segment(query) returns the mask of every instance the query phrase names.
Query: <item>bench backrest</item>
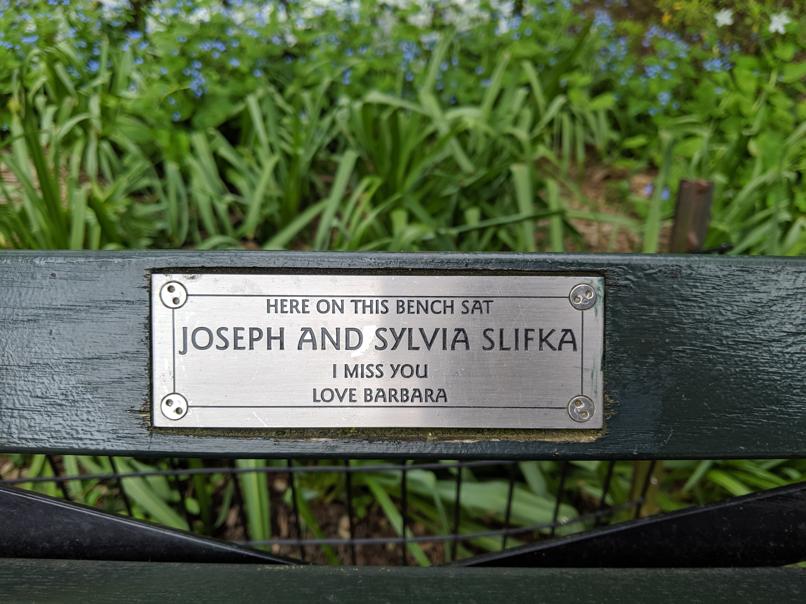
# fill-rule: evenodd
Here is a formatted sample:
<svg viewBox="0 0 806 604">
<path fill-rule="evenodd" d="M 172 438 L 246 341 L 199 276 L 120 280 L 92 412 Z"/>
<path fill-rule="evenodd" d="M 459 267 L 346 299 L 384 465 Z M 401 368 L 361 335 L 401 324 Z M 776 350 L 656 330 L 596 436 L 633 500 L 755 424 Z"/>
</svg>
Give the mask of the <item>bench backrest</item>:
<svg viewBox="0 0 806 604">
<path fill-rule="evenodd" d="M 806 259 L 693 256 L 377 254 L 234 252 L 50 253 L 6 252 L 0 258 L 0 450 L 75 453 L 226 455 L 247 457 L 328 456 L 352 457 L 531 458 L 707 458 L 798 457 L 806 451 Z M 153 271 L 196 270 L 273 273 L 476 274 L 582 274 L 603 276 L 606 296 L 603 375 L 606 419 L 602 430 L 248 430 L 186 431 L 151 427 L 150 276 Z"/>
</svg>

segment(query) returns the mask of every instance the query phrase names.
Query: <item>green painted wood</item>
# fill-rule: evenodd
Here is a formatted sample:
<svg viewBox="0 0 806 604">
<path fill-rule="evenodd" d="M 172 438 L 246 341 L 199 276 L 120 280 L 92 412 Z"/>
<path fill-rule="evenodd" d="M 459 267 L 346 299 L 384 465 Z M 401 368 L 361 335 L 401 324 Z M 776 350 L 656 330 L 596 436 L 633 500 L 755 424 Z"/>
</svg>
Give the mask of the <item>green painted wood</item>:
<svg viewBox="0 0 806 604">
<path fill-rule="evenodd" d="M 0 451 L 25 451 L 260 456 L 620 458 L 802 457 L 806 443 L 806 259 L 682 256 L 350 254 L 236 252 L 48 253 L 8 252 L 0 254 Z M 606 293 L 604 376 L 608 415 L 602 432 L 452 431 L 295 431 L 182 433 L 149 428 L 149 274 L 157 270 L 195 269 L 274 272 L 478 273 L 599 274 L 605 277 Z"/>
<path fill-rule="evenodd" d="M 26 560 L 0 560 L 0 592 L 6 602 L 116 602 L 123 604 L 138 602 L 271 602 L 277 604 L 288 602 L 437 602 L 471 604 L 479 602 L 615 602 L 650 601 L 656 603 L 689 601 L 726 602 L 803 602 L 806 597 L 806 571 L 795 569 L 765 568 L 735 569 L 507 569 L 293 567 L 243 565 L 72 561 L 30 559 Z"/>
</svg>

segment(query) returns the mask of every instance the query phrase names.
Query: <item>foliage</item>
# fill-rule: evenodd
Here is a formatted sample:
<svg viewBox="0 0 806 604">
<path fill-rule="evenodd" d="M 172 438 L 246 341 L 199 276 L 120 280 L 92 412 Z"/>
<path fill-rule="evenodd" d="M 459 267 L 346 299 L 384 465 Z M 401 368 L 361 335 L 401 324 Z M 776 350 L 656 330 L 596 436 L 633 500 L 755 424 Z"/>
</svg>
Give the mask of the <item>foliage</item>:
<svg viewBox="0 0 806 604">
<path fill-rule="evenodd" d="M 805 75 L 803 30 L 793 21 L 782 35 L 759 28 L 752 55 L 718 38 L 727 28 L 711 27 L 695 40 L 653 24 L 616 19 L 603 9 L 567 4 L 526 3 L 522 6 L 480 2 L 429 4 L 426 12 L 415 2 L 281 4 L 152 2 L 142 32 L 125 6 L 32 1 L 27 11 L 4 10 L 0 56 L 3 102 L 7 170 L 19 186 L 5 186 L 0 231 L 7 245 L 47 247 L 326 247 L 332 249 L 459 249 L 530 250 L 548 244 L 555 250 L 587 245 L 575 226 L 581 222 L 607 220 L 636 239 L 652 234 L 641 249 L 654 251 L 662 225 L 671 217 L 675 184 L 682 178 L 709 178 L 717 183 L 709 246 L 732 244 L 739 253 L 799 254 L 804 250 Z M 608 194 L 628 201 L 627 215 L 609 216 L 584 210 L 594 204 L 580 191 L 580 168 L 585 164 L 603 163 L 618 175 Z M 629 190 L 629 175 L 659 169 L 664 179 L 656 184 L 662 195 L 655 212 L 650 191 Z M 341 165 L 340 190 L 330 190 Z M 769 19 L 766 8 L 756 18 Z"/>
</svg>

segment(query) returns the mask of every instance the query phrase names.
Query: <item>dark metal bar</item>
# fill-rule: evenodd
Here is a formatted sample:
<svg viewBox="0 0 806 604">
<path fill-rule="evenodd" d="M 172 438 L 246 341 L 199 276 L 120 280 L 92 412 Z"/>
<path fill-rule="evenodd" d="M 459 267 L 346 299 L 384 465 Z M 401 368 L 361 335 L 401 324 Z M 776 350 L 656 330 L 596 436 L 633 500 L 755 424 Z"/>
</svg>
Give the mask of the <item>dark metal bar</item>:
<svg viewBox="0 0 806 604">
<path fill-rule="evenodd" d="M 227 471 L 225 472 L 229 480 L 233 487 L 233 498 L 238 510 L 237 512 L 240 525 L 244 535 L 248 537 L 248 522 L 246 515 L 245 507 L 242 490 L 236 473 L 231 471 L 231 470 L 235 469 L 235 461 L 231 459 L 227 461 Z"/>
<path fill-rule="evenodd" d="M 171 476 L 171 480 L 175 489 L 177 490 L 180 498 L 180 504 L 182 509 L 182 513 L 187 523 L 189 528 L 193 528 L 193 519 L 188 509 L 186 502 L 186 496 L 185 487 L 182 483 L 180 476 L 182 472 L 182 468 L 180 468 L 178 460 L 172 457 L 168 459 L 168 463 L 174 472 Z"/>
<path fill-rule="evenodd" d="M 273 556 L 251 549 L 170 529 L 130 518 L 105 513 L 89 507 L 25 491 L 0 486 L 0 558 L 37 558 L 115 560 L 168 562 L 251 562 L 287 564 L 293 561 Z"/>
<path fill-rule="evenodd" d="M 306 558 L 305 553 L 305 546 L 302 540 L 302 532 L 298 498 L 295 476 L 294 472 L 289 472 L 289 477 L 291 492 L 293 516 L 293 522 L 300 551 L 300 559 L 304 562 Z M 287 459 L 287 468 L 290 470 L 293 466 L 293 459 Z"/>
<path fill-rule="evenodd" d="M 117 487 L 122 499 L 128 516 L 133 516 L 131 502 L 123 484 L 122 476 L 118 469 L 117 465 L 113 456 L 108 456 L 108 461 L 109 461 L 115 476 L 115 480 Z"/>
<path fill-rule="evenodd" d="M 599 516 L 598 515 L 594 526 L 600 526 L 604 520 L 604 512 L 606 505 L 606 499 L 609 491 L 616 461 L 609 461 L 607 467 L 605 478 L 603 483 L 602 492 L 597 510 L 603 514 Z"/>
<path fill-rule="evenodd" d="M 507 529 L 493 529 L 462 534 L 461 541 L 472 541 L 472 539 L 501 537 L 505 534 L 511 536 L 527 534 L 550 529 L 552 525 L 551 521 Z M 380 537 L 354 538 L 355 545 L 399 545 L 403 543 L 403 536 L 390 536 L 388 537 Z M 453 542 L 456 537 L 453 533 L 432 535 L 409 535 L 406 539 L 407 543 Z M 309 538 L 302 540 L 308 546 L 322 545 L 350 545 L 350 539 L 326 537 L 322 538 Z M 289 539 L 275 538 L 271 539 L 240 542 L 246 545 L 254 546 L 277 545 L 298 545 L 298 539 Z M 598 514 L 596 511 L 581 515 L 569 520 L 564 526 L 583 525 L 587 522 L 595 520 Z M 625 510 L 632 509 L 632 503 L 628 504 L 620 504 L 605 513 L 609 513 L 613 510 Z"/>
<path fill-rule="evenodd" d="M 408 496 L 407 473 L 406 465 L 408 460 L 403 460 L 400 464 L 404 467 L 401 471 L 401 524 L 402 528 L 401 533 L 402 538 L 401 549 L 401 565 L 407 566 L 407 543 L 408 539 L 407 535 L 408 523 Z"/>
<path fill-rule="evenodd" d="M 798 484 L 736 498 L 719 503 L 622 523 L 550 541 L 546 541 L 461 561 L 463 566 L 560 567 L 678 567 L 781 566 L 806 560 L 806 481 Z"/>
<path fill-rule="evenodd" d="M 52 455 L 46 455 L 47 461 L 55 477 L 59 477 L 62 473 Z M 66 481 L 56 481 L 63 496 L 66 500 L 70 501 L 71 499 L 70 495 L 68 490 Z"/>
<path fill-rule="evenodd" d="M 461 466 L 456 469 L 455 488 L 454 507 L 453 512 L 452 533 L 455 537 L 451 544 L 451 561 L 456 560 L 459 540 L 459 528 L 461 513 L 461 501 L 462 479 L 462 468 Z"/>
<path fill-rule="evenodd" d="M 398 464 L 374 464 L 365 466 L 358 466 L 354 465 L 347 468 L 335 465 L 289 467 L 233 468 L 222 467 L 184 468 L 181 473 L 186 476 L 225 473 L 237 474 L 254 473 L 276 474 L 299 473 L 366 472 L 383 472 L 401 470 L 407 466 Z M 18 484 L 68 481 L 75 480 L 90 480 L 113 481 L 117 475 L 113 473 L 89 473 L 85 474 L 67 475 L 55 477 L 24 477 L 0 480 L 0 485 L 12 486 Z M 457 467 L 486 467 L 500 465 L 502 460 L 475 461 L 447 463 L 431 462 L 418 464 L 418 469 L 432 470 L 445 469 Z M 145 470 L 141 471 L 126 472 L 125 477 L 145 477 L 159 476 L 170 477 L 177 473 L 173 470 Z"/>
<path fill-rule="evenodd" d="M 349 537 L 350 535 L 349 543 L 350 561 L 354 567 L 357 563 L 355 536 L 354 516 L 353 499 L 352 473 L 348 471 L 344 473 L 345 480 L 346 504 L 348 517 Z M 344 465 L 349 468 L 350 463 L 350 459 L 344 459 Z"/>
<path fill-rule="evenodd" d="M 635 505 L 634 518 L 639 518 L 652 480 L 655 466 L 655 460 L 651 460 L 645 470 L 645 476 L 644 474 L 640 495 L 637 499 Z M 640 462 L 635 466 L 638 467 L 641 462 Z"/>
<path fill-rule="evenodd" d="M 504 532 L 502 536 L 501 550 L 506 549 L 509 533 L 507 532 L 510 527 L 512 506 L 516 479 L 515 470 L 515 463 L 510 463 L 508 466 L 508 485 L 507 500 L 505 512 L 504 527 Z"/>
<path fill-rule="evenodd" d="M 567 461 L 561 461 L 560 479 L 553 512 L 550 536 L 555 537 L 557 525 L 558 524 L 559 512 L 563 494 L 564 492 L 569 462 Z"/>
</svg>

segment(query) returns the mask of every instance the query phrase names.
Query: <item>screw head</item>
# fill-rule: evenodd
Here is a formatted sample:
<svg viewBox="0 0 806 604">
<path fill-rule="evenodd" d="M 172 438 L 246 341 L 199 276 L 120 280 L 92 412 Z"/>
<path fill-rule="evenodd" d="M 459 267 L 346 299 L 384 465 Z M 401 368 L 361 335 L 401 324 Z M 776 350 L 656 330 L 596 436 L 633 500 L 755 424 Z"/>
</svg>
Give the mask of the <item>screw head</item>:
<svg viewBox="0 0 806 604">
<path fill-rule="evenodd" d="M 163 397 L 160 404 L 160 409 L 163 416 L 170 420 L 178 420 L 184 417 L 188 411 L 188 404 L 187 400 L 183 395 L 174 392 Z"/>
<path fill-rule="evenodd" d="M 569 300 L 572 306 L 579 310 L 586 310 L 591 308 L 595 305 L 597 298 L 597 294 L 595 288 L 591 285 L 584 282 L 573 287 L 569 294 Z"/>
<path fill-rule="evenodd" d="M 584 395 L 579 395 L 572 398 L 569 402 L 567 407 L 570 418 L 574 421 L 580 423 L 586 422 L 593 418 L 595 407 L 594 402 L 588 397 Z"/>
<path fill-rule="evenodd" d="M 164 306 L 171 309 L 176 309 L 180 308 L 186 303 L 188 296 L 186 288 L 180 283 L 176 281 L 170 281 L 162 286 L 160 290 L 160 299 Z"/>
</svg>

